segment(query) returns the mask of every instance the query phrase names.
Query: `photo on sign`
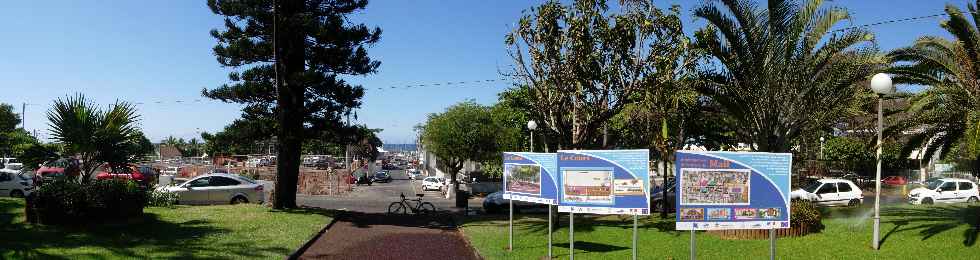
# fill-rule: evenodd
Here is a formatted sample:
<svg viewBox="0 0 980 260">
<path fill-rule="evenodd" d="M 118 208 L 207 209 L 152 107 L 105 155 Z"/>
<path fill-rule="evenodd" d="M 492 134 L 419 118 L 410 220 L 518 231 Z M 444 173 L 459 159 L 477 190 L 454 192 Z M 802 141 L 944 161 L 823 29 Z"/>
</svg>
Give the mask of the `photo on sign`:
<svg viewBox="0 0 980 260">
<path fill-rule="evenodd" d="M 758 218 L 757 214 L 759 214 L 757 210 L 753 208 L 736 208 L 735 211 L 735 219 L 741 220 L 744 219 L 748 220 L 750 219 L 754 219 Z"/>
<path fill-rule="evenodd" d="M 524 193 L 536 195 L 540 195 L 541 191 L 541 167 L 537 165 L 525 164 L 506 164 L 504 169 L 506 182 L 506 190 L 510 192 Z"/>
<path fill-rule="evenodd" d="M 710 220 L 727 220 L 731 219 L 732 215 L 731 214 L 731 209 L 727 208 L 709 208 L 707 211 L 707 219 Z"/>
<path fill-rule="evenodd" d="M 680 182 L 681 186 L 679 197 L 681 205 L 749 205 L 749 200 L 750 181 L 751 171 L 743 169 L 682 169 L 682 173 Z"/>
<path fill-rule="evenodd" d="M 681 217 L 680 215 L 681 220 L 704 220 L 704 208 L 680 208 L 679 213 L 680 211 Z"/>
<path fill-rule="evenodd" d="M 614 194 L 622 196 L 633 195 L 645 195 L 643 183 L 640 179 L 632 178 L 630 179 L 615 179 L 614 186 Z"/>
<path fill-rule="evenodd" d="M 764 209 L 759 209 L 758 215 L 760 219 L 777 219 L 780 217 L 781 213 L 780 208 L 768 208 Z"/>
<path fill-rule="evenodd" d="M 567 202 L 589 204 L 613 204 L 613 170 L 563 170 L 563 185 L 564 193 L 563 200 Z"/>
</svg>

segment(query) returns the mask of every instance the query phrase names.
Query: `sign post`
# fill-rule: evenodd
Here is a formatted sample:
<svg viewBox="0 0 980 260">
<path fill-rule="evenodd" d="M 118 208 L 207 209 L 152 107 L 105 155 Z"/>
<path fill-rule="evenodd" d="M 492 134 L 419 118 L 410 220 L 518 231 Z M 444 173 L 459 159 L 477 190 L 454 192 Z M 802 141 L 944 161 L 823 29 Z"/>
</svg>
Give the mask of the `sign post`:
<svg viewBox="0 0 980 260">
<path fill-rule="evenodd" d="M 691 229 L 693 230 L 690 230 L 690 258 L 691 260 L 695 260 L 696 258 L 696 245 L 695 234 L 695 230 Z"/>
<path fill-rule="evenodd" d="M 676 204 L 678 204 L 676 230 L 691 230 L 691 240 L 692 260 L 695 255 L 694 230 L 704 230 L 759 229 L 769 230 L 770 244 L 770 258 L 775 259 L 775 230 L 790 228 L 790 181 L 792 161 L 792 154 L 786 153 L 723 152 L 678 151 L 676 155 L 677 192 Z"/>
<path fill-rule="evenodd" d="M 574 213 L 633 215 L 634 219 L 633 238 L 633 259 L 637 258 L 636 252 L 638 215 L 649 215 L 649 150 L 559 150 L 558 155 L 558 212 L 570 212 L 569 231 L 569 253 L 570 259 L 574 259 Z"/>
<path fill-rule="evenodd" d="M 635 260 L 637 259 L 637 236 L 638 230 L 637 226 L 638 219 L 638 215 L 634 214 L 633 217 L 633 223 L 632 252 L 632 259 Z"/>
<path fill-rule="evenodd" d="M 553 207 L 549 203 L 548 210 L 549 211 L 548 218 L 549 218 L 548 225 L 548 258 L 551 259 L 553 255 L 552 252 L 552 234 L 553 226 L 552 224 L 553 220 L 552 213 Z"/>
<path fill-rule="evenodd" d="M 569 259 L 572 260 L 574 259 L 574 212 L 569 212 Z"/>
<path fill-rule="evenodd" d="M 775 237 L 775 229 L 770 229 L 769 231 L 770 245 L 770 260 L 775 260 L 775 254 L 776 250 L 775 243 L 776 238 Z"/>
<path fill-rule="evenodd" d="M 558 195 L 555 177 L 557 170 L 556 153 L 549 153 L 505 152 L 503 156 L 503 181 L 504 199 L 508 200 L 510 216 L 509 229 L 508 251 L 513 250 L 513 201 L 522 201 L 549 205 L 549 216 L 551 206 L 557 204 L 556 199 Z M 549 258 L 551 255 L 551 218 L 549 217 Z"/>
</svg>

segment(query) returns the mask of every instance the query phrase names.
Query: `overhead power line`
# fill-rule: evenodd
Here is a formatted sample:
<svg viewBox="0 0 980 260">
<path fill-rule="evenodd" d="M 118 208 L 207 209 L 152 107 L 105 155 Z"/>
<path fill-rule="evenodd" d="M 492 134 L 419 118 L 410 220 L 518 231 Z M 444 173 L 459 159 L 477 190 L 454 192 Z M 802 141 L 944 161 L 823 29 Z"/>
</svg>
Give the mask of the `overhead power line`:
<svg viewBox="0 0 980 260">
<path fill-rule="evenodd" d="M 898 19 L 889 20 L 872 23 L 854 26 L 833 30 L 830 32 L 840 32 L 857 29 L 875 26 L 894 23 L 913 21 L 947 16 L 949 14 L 943 13 L 935 14 L 915 17 L 911 17 Z"/>
<path fill-rule="evenodd" d="M 365 86 L 364 89 L 368 91 L 380 91 L 396 89 L 404 89 L 430 87 L 453 86 L 463 86 L 468 85 L 475 86 L 481 83 L 506 82 L 507 78 L 498 78 L 494 79 L 475 80 L 465 81 L 453 81 L 434 83 L 419 84 L 399 85 L 394 85 L 382 87 L 369 87 Z M 169 104 L 184 104 L 208 102 L 213 100 L 205 98 L 196 98 L 192 99 L 169 99 L 147 100 L 120 100 L 136 105 Z M 32 103 L 28 102 L 23 104 L 25 106 L 41 106 L 44 104 Z"/>
</svg>

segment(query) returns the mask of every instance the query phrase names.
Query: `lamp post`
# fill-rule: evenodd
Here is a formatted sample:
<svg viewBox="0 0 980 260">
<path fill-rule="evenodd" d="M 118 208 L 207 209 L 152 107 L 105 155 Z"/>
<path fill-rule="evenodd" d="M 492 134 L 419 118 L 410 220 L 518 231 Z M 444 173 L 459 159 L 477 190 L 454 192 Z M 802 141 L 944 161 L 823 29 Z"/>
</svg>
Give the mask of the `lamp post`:
<svg viewBox="0 0 980 260">
<path fill-rule="evenodd" d="M 895 89 L 889 76 L 883 73 L 878 73 L 873 76 L 870 83 L 870 87 L 878 96 L 877 137 L 876 155 L 877 163 L 876 171 L 874 215 L 873 232 L 874 231 L 872 245 L 875 250 L 879 250 L 880 216 L 880 192 L 881 182 L 882 160 L 881 161 L 882 147 L 883 115 L 882 108 L 882 98 L 886 95 L 894 93 Z"/>
<path fill-rule="evenodd" d="M 819 159 L 822 160 L 824 159 L 824 145 L 825 139 L 822 135 L 819 139 L 820 141 L 820 150 Z"/>
<path fill-rule="evenodd" d="M 536 131 L 537 125 L 536 121 L 532 120 L 531 120 L 527 122 L 527 128 L 529 129 L 530 135 L 530 151 L 532 152 L 534 151 L 533 146 L 533 141 L 534 131 L 535 129 Z"/>
</svg>

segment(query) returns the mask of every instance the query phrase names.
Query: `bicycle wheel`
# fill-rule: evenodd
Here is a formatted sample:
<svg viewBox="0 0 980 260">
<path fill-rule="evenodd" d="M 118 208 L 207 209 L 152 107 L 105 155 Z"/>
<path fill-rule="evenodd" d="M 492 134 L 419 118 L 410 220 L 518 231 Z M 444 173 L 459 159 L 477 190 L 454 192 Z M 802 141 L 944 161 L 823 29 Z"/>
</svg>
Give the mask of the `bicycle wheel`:
<svg viewBox="0 0 980 260">
<path fill-rule="evenodd" d="M 387 213 L 390 214 L 404 214 L 406 213 L 406 209 L 405 205 L 401 202 L 393 202 L 389 205 Z"/>
<path fill-rule="evenodd" d="M 436 209 L 434 205 L 428 202 L 422 202 L 422 203 L 419 208 L 419 214 L 431 214 L 436 212 Z"/>
</svg>

